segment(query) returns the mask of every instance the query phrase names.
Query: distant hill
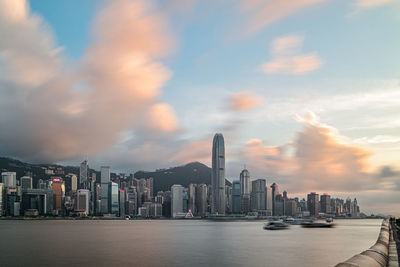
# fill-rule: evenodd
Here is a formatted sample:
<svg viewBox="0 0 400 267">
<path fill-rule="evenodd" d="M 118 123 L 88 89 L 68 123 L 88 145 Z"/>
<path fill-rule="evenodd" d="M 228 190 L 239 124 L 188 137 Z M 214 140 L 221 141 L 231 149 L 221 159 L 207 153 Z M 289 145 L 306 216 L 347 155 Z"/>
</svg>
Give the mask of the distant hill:
<svg viewBox="0 0 400 267">
<path fill-rule="evenodd" d="M 211 184 L 211 168 L 199 162 L 194 162 L 181 166 L 165 169 L 159 169 L 155 171 L 139 171 L 134 174 L 134 178 L 145 178 L 154 177 L 154 192 L 171 190 L 170 189 L 173 184 L 179 184 L 186 187 L 191 183 L 202 184 Z M 65 166 L 54 164 L 35 164 L 27 163 L 17 160 L 5 157 L 0 157 L 0 172 L 8 171 L 17 173 L 17 179 L 25 175 L 30 174 L 33 178 L 33 185 L 36 186 L 39 179 L 48 179 L 52 176 L 58 176 L 63 177 L 67 174 L 72 173 L 79 177 L 79 166 Z M 100 172 L 90 169 L 90 173 L 96 172 L 97 182 L 100 183 Z M 111 173 L 112 178 L 116 177 L 116 173 Z M 231 185 L 230 181 L 225 180 L 227 185 Z M 54 174 L 48 172 L 54 170 Z"/>
<path fill-rule="evenodd" d="M 155 171 L 151 172 L 147 171 L 139 171 L 134 174 L 135 178 L 148 178 L 153 177 L 154 181 L 154 192 L 156 193 L 159 191 L 168 191 L 173 184 L 179 184 L 185 187 L 192 183 L 197 184 L 211 184 L 211 168 L 199 162 L 193 162 L 182 166 L 174 167 L 166 169 L 159 169 Z M 226 184 L 231 185 L 231 183 L 226 180 Z"/>
</svg>

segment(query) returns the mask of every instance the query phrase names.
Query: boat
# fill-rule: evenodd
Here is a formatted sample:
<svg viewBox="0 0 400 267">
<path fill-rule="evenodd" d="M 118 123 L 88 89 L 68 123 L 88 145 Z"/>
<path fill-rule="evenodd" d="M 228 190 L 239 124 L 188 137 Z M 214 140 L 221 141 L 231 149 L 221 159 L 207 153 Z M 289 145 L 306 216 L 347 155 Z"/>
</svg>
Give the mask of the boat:
<svg viewBox="0 0 400 267">
<path fill-rule="evenodd" d="M 305 222 L 301 224 L 302 227 L 307 228 L 330 228 L 334 226 L 334 224 L 333 223 L 317 222 Z"/>
<path fill-rule="evenodd" d="M 263 229 L 268 230 L 283 230 L 288 228 L 290 226 L 282 221 L 271 221 L 265 224 L 264 223 Z"/>
<path fill-rule="evenodd" d="M 326 222 L 328 223 L 332 223 L 333 222 L 333 218 L 326 218 Z"/>
<path fill-rule="evenodd" d="M 285 223 L 292 224 L 294 224 L 295 220 L 293 217 L 288 217 L 285 219 Z"/>
</svg>

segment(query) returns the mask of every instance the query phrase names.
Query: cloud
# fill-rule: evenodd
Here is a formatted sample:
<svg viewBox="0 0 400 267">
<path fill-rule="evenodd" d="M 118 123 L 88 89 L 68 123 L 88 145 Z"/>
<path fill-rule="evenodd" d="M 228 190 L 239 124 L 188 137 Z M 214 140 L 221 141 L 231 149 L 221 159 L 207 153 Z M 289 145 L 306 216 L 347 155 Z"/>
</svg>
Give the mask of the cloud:
<svg viewBox="0 0 400 267">
<path fill-rule="evenodd" d="M 250 35 L 254 34 L 258 32 L 265 27 L 277 21 L 301 11 L 306 8 L 325 1 L 327 0 L 271 0 L 267 1 L 263 0 L 240 0 L 238 2 L 237 9 L 240 14 L 244 16 L 245 20 L 244 27 L 246 28 L 241 31 L 246 35 Z"/>
<path fill-rule="evenodd" d="M 378 135 L 371 138 L 367 137 L 363 137 L 355 139 L 354 141 L 355 143 L 366 144 L 372 144 L 391 143 L 400 143 L 400 137 L 394 136 L 382 135 Z"/>
<path fill-rule="evenodd" d="M 263 102 L 263 99 L 259 96 L 256 95 L 251 92 L 247 91 L 244 91 L 233 94 L 230 98 L 229 101 L 229 106 L 231 110 L 238 111 L 242 111 L 250 109 L 255 107 L 259 105 Z"/>
<path fill-rule="evenodd" d="M 273 177 L 274 180 L 268 182 L 278 182 L 285 188 L 292 192 L 323 191 L 363 191 L 369 189 L 378 189 L 377 178 L 369 168 L 369 157 L 373 154 L 365 149 L 353 143 L 347 138 L 341 135 L 335 128 L 321 123 L 315 114 L 311 114 L 300 121 L 304 127 L 302 131 L 298 133 L 295 141 L 290 143 L 279 146 L 268 146 L 264 145 L 263 141 L 257 139 L 248 141 L 245 146 L 242 154 L 244 157 L 243 159 L 248 165 L 249 170 L 257 176 L 266 177 Z"/>
<path fill-rule="evenodd" d="M 151 5 L 151 1 L 133 1 L 123 0 L 107 2 L 93 21 L 92 40 L 79 61 L 73 64 L 69 63 L 55 43 L 53 35 L 41 17 L 30 12 L 28 2 L 21 0 L 0 0 L 0 36 L 6 37 L 0 39 L 0 92 L 3 97 L 0 100 L 0 151 L 6 155 L 37 161 L 58 161 L 80 156 L 97 154 L 109 148 L 118 142 L 123 133 L 142 126 L 143 118 L 150 118 L 147 122 L 151 127 L 144 128 L 161 135 L 178 129 L 177 120 L 171 107 L 158 101 L 162 87 L 171 75 L 170 71 L 159 61 L 173 52 L 175 46 L 173 37 L 168 28 L 168 17 Z"/>
<path fill-rule="evenodd" d="M 364 9 L 368 8 L 372 8 L 385 5 L 398 3 L 398 0 L 358 0 L 356 1 L 356 5 L 358 8 L 362 8 Z"/>
<path fill-rule="evenodd" d="M 320 58 L 316 52 L 306 54 L 302 54 L 298 55 L 300 51 L 304 41 L 303 37 L 295 35 L 290 35 L 275 39 L 272 43 L 271 48 L 271 54 L 274 58 L 272 60 L 261 65 L 261 71 L 267 74 L 275 73 L 288 74 L 302 74 L 310 72 L 320 68 L 323 64 L 323 62 Z"/>
</svg>

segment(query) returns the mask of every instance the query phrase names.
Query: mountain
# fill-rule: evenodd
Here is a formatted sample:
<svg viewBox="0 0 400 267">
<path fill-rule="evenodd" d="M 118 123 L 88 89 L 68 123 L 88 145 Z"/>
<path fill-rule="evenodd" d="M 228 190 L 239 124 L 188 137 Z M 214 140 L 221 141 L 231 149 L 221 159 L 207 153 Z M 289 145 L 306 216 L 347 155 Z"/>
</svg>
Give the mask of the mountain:
<svg viewBox="0 0 400 267">
<path fill-rule="evenodd" d="M 179 184 L 186 187 L 191 183 L 200 184 L 211 184 L 211 168 L 199 162 L 194 162 L 181 166 L 165 169 L 159 169 L 155 171 L 139 171 L 134 174 L 134 178 L 146 178 L 153 177 L 154 181 L 154 192 L 171 190 L 170 189 L 173 184 Z M 33 178 L 33 185 L 36 186 L 39 179 L 46 180 L 53 176 L 58 176 L 63 177 L 67 174 L 72 173 L 79 177 L 79 167 L 75 166 L 65 166 L 54 164 L 32 164 L 5 157 L 0 157 L 0 172 L 8 171 L 17 173 L 17 179 L 25 175 L 31 175 Z M 90 169 L 90 173 L 96 172 L 97 182 L 100 182 L 100 172 Z M 112 179 L 118 176 L 114 173 L 110 173 Z M 227 186 L 232 184 L 226 180 Z"/>
</svg>

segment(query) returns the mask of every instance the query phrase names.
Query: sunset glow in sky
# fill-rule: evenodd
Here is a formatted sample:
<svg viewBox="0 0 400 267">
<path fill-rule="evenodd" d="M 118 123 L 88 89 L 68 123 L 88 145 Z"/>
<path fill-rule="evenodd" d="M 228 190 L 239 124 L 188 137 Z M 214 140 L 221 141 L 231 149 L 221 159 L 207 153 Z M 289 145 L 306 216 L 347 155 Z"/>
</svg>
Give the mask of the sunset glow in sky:
<svg viewBox="0 0 400 267">
<path fill-rule="evenodd" d="M 193 161 L 199 161 L 210 166 L 212 138 L 215 132 L 222 132 L 225 138 L 228 180 L 237 179 L 245 163 L 253 178 L 266 178 L 268 184 L 275 182 L 292 196 L 314 191 L 342 197 L 356 196 L 363 212 L 379 211 L 400 215 L 400 0 L 188 0 L 46 1 L 0 0 L 0 154 L 31 162 L 77 164 L 88 156 L 90 167 L 97 168 L 103 164 L 110 165 L 114 171 L 132 172 L 180 165 Z"/>
</svg>

